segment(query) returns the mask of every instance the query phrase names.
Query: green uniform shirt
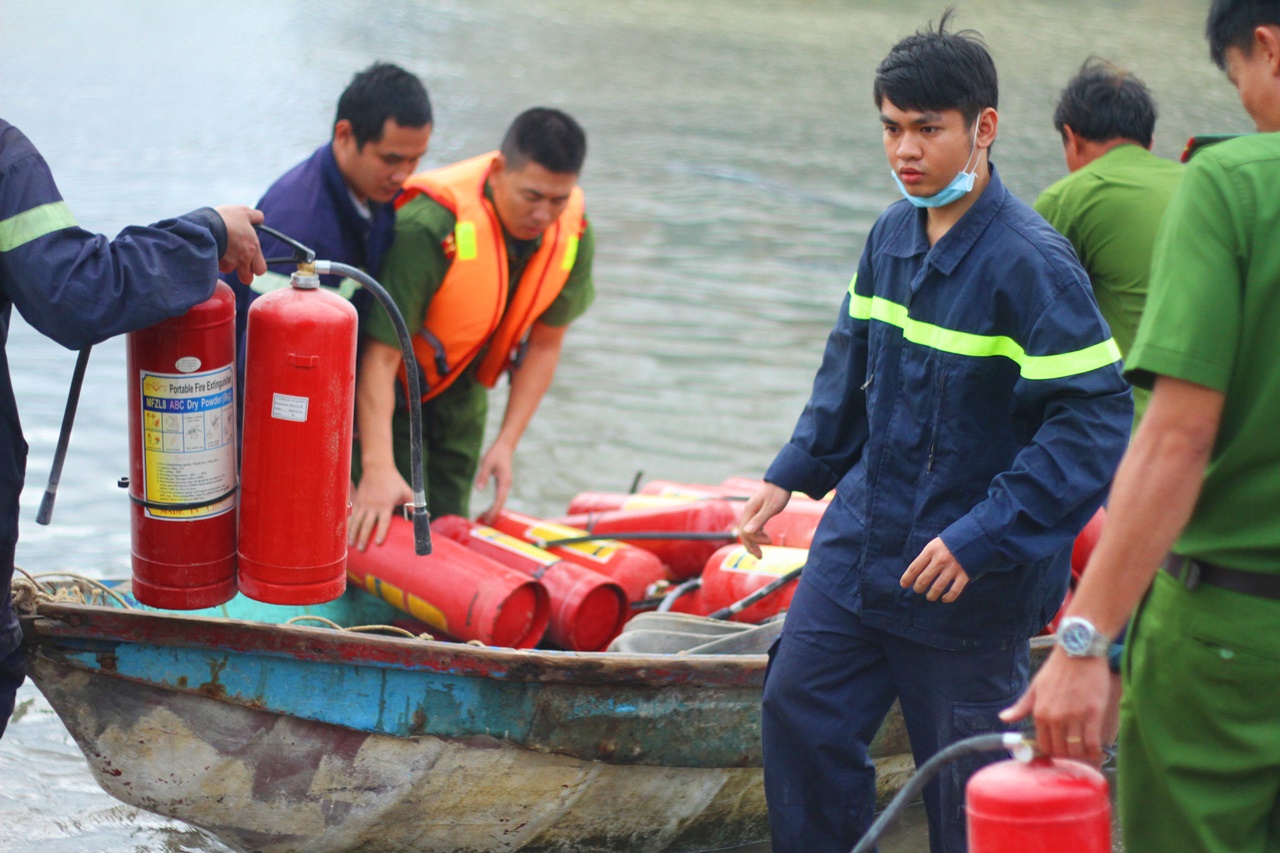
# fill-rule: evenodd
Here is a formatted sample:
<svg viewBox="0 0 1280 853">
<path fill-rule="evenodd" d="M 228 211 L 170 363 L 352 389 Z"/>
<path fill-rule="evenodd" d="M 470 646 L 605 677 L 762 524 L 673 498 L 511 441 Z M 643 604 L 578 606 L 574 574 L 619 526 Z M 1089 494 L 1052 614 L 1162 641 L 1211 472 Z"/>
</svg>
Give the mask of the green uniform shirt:
<svg viewBox="0 0 1280 853">
<path fill-rule="evenodd" d="M 1035 202 L 1035 209 L 1060 233 L 1070 241 L 1088 273 L 1100 309 L 1123 356 L 1127 357 L 1132 348 L 1147 295 L 1152 253 L 1161 219 L 1184 169 L 1180 164 L 1154 156 L 1136 143 L 1117 146 L 1046 189 Z M 1150 391 L 1135 388 L 1135 428 L 1146 406 Z"/>
<path fill-rule="evenodd" d="M 1280 191 L 1280 133 L 1250 135 L 1214 145 L 1200 153 L 1186 166 L 1159 233 L 1153 262 L 1150 295 L 1128 364 L 1130 381 L 1150 387 L 1155 375 L 1167 375 L 1218 390 L 1226 395 L 1218 436 L 1193 516 L 1174 550 L 1180 554 L 1244 570 L 1280 572 L 1280 454 L 1277 450 L 1277 426 L 1280 422 Z"/>
<path fill-rule="evenodd" d="M 394 241 L 383 262 L 381 282 L 397 304 L 412 335 L 421 329 L 431 300 L 443 281 L 453 261 L 444 253 L 443 242 L 454 230 L 456 219 L 453 213 L 424 193 L 414 198 L 397 211 Z M 574 265 L 561 292 L 538 319 L 546 325 L 560 327 L 569 325 L 589 308 L 595 295 L 592 273 L 594 234 L 589 221 L 581 239 Z M 507 244 L 511 282 L 517 282 L 528 260 L 541 244 L 541 238 L 531 241 L 514 241 L 508 238 Z M 372 309 L 363 332 L 390 346 L 399 347 L 398 338 L 386 312 Z M 480 361 L 477 357 L 469 371 Z M 509 299 L 516 289 L 510 288 Z"/>
</svg>

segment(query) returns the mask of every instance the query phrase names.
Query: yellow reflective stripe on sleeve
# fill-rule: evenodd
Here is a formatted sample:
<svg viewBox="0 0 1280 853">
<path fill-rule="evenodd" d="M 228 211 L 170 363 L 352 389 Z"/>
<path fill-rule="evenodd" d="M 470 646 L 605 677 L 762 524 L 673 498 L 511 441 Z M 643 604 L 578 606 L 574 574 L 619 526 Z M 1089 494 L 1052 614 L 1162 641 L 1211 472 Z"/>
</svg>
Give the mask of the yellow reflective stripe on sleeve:
<svg viewBox="0 0 1280 853">
<path fill-rule="evenodd" d="M 0 221 L 0 252 L 10 251 L 55 231 L 75 226 L 76 222 L 68 206 L 62 200 L 38 206 Z"/>
<path fill-rule="evenodd" d="M 572 269 L 576 260 L 579 248 L 580 240 L 579 236 L 573 235 L 568 238 L 563 260 L 561 266 L 562 270 L 568 271 Z"/>
<path fill-rule="evenodd" d="M 849 315 L 855 319 L 880 321 L 901 329 L 905 339 L 915 344 L 948 353 L 973 357 L 1004 357 L 1016 363 L 1023 378 L 1030 380 L 1047 380 L 1079 375 L 1120 361 L 1120 351 L 1112 338 L 1080 350 L 1051 355 L 1030 355 L 1015 341 L 1007 336 L 974 334 L 956 331 L 910 318 L 906 307 L 880 297 L 868 297 L 855 295 L 851 281 Z"/>
<path fill-rule="evenodd" d="M 458 222 L 455 227 L 456 259 L 461 261 L 472 260 L 476 259 L 478 255 L 475 223 L 470 222 Z"/>
</svg>

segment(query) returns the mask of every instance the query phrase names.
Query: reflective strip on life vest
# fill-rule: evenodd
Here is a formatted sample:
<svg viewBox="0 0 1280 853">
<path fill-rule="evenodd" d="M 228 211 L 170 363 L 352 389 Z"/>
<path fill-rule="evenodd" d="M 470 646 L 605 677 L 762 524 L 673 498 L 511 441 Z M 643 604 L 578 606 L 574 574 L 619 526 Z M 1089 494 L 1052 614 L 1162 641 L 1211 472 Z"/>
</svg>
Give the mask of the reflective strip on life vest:
<svg viewBox="0 0 1280 853">
<path fill-rule="evenodd" d="M 478 252 L 475 222 L 461 221 L 456 223 L 455 232 L 456 260 L 467 261 L 476 259 Z"/>
<path fill-rule="evenodd" d="M 10 251 L 55 231 L 75 226 L 76 222 L 68 206 L 62 200 L 34 207 L 0 222 L 0 252 Z"/>
<path fill-rule="evenodd" d="M 569 271 L 573 268 L 579 250 L 580 238 L 578 235 L 570 235 L 567 240 L 564 256 L 561 266 L 562 270 Z"/>
<path fill-rule="evenodd" d="M 943 352 L 970 357 L 1004 357 L 1018 365 L 1022 377 L 1029 380 L 1051 380 L 1082 374 L 1115 363 L 1122 358 L 1113 338 L 1076 351 L 1044 356 L 1029 355 L 1014 339 L 1000 335 L 982 335 L 956 331 L 911 318 L 906 307 L 881 297 L 860 296 L 854 292 L 856 274 L 849 287 L 850 302 L 849 313 L 852 318 L 860 320 L 877 320 L 901 329 L 906 340 L 918 345 Z"/>
</svg>

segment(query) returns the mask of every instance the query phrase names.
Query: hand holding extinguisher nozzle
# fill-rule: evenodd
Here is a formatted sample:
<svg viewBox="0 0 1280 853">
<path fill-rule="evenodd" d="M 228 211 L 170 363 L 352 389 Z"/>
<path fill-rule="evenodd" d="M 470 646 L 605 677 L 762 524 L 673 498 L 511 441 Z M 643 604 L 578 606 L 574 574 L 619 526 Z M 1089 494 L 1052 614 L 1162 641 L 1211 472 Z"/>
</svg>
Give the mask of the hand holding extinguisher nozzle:
<svg viewBox="0 0 1280 853">
<path fill-rule="evenodd" d="M 422 395 L 418 370 L 414 369 L 414 356 L 410 334 L 404 320 L 389 293 L 371 276 L 355 267 L 327 260 L 313 261 L 317 275 L 334 274 L 348 277 L 358 282 L 373 294 L 389 316 L 396 330 L 409 384 L 409 400 L 420 400 Z M 411 470 L 411 485 L 414 498 L 412 512 L 416 553 L 421 556 L 429 555 L 432 550 L 429 521 L 423 477 L 422 422 L 421 407 L 414 405 L 408 407 L 410 416 Z M 275 232 L 272 236 L 277 236 L 314 258 L 314 252 Z M 309 262 L 302 259 L 299 263 Z"/>
</svg>

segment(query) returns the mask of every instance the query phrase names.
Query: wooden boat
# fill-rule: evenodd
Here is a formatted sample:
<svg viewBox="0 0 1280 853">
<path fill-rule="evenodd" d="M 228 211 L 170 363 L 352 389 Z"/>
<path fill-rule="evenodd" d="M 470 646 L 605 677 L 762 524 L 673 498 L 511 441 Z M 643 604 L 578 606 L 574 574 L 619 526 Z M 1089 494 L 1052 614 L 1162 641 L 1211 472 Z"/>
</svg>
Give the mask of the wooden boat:
<svg viewBox="0 0 1280 853">
<path fill-rule="evenodd" d="M 265 605 L 240 597 L 219 608 L 193 613 L 160 612 L 110 605 L 42 601 L 23 619 L 32 678 L 65 723 L 105 791 L 126 803 L 198 826 L 236 850 L 275 853 L 485 851 L 699 851 L 747 844 L 768 838 L 761 766 L 759 703 L 765 656 L 630 655 L 513 650 L 285 623 L 304 612 L 348 626 L 401 620 L 402 614 L 357 589 L 335 602 L 306 608 Z M 899 714 L 887 720 L 874 745 L 884 799 L 909 779 L 913 766 Z"/>
</svg>

